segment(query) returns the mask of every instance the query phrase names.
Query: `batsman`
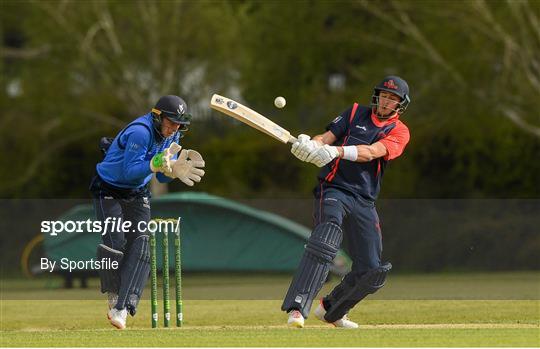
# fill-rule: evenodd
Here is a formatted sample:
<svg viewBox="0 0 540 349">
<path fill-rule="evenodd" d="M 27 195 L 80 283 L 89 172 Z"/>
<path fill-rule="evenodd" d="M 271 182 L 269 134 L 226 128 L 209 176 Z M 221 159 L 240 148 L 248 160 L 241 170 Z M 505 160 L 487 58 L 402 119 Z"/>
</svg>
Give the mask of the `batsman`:
<svg viewBox="0 0 540 349">
<path fill-rule="evenodd" d="M 318 176 L 319 183 L 314 190 L 314 227 L 297 270 L 282 304 L 282 310 L 288 312 L 288 326 L 301 328 L 310 311 L 312 303 L 326 280 L 330 266 L 345 238 L 347 242 L 347 251 L 352 260 L 352 269 L 330 293 L 321 299 L 314 313 L 318 319 L 342 328 L 357 328 L 358 324 L 348 319 L 347 313 L 363 299 L 383 287 L 386 277 L 392 266 L 381 261 L 382 245 L 382 235 L 375 203 L 379 193 L 384 172 L 388 162 L 400 156 L 410 138 L 409 131 L 400 119 L 410 102 L 408 83 L 398 76 L 386 76 L 374 89 L 370 106 L 361 106 L 356 103 L 333 120 L 326 128 L 326 132 L 312 138 L 301 134 L 290 150 L 297 158 L 322 168 Z"/>
<path fill-rule="evenodd" d="M 121 130 L 114 139 L 101 138 L 100 146 L 106 156 L 96 167 L 96 173 L 90 184 L 97 219 L 103 223 L 112 218 L 131 223 L 129 228 L 124 232 L 123 225 L 116 224 L 102 235 L 102 241 L 97 250 L 98 259 L 106 258 L 119 263 L 119 269 L 100 270 L 101 292 L 108 294 L 108 318 L 111 324 L 119 329 L 125 329 L 127 314 L 134 316 L 149 274 L 150 266 L 149 237 L 146 227 L 151 218 L 149 182 L 155 173 L 159 182 L 169 182 L 176 178 L 190 186 L 200 181 L 204 174 L 204 161 L 201 155 L 193 150 L 182 150 L 179 141 L 187 132 L 191 121 L 191 116 L 187 111 L 187 105 L 181 97 L 168 95 L 160 98 L 150 112 L 137 118 Z"/>
</svg>

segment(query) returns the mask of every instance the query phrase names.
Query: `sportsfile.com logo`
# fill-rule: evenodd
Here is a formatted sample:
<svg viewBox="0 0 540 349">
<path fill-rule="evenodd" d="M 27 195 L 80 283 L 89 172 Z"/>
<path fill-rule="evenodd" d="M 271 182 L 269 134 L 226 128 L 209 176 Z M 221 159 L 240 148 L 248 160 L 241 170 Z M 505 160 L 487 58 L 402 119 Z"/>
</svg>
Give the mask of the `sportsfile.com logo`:
<svg viewBox="0 0 540 349">
<path fill-rule="evenodd" d="M 64 233 L 88 233 L 104 235 L 108 233 L 128 233 L 130 232 L 153 233 L 161 231 L 176 231 L 179 227 L 181 218 L 164 220 L 139 221 L 134 224 L 130 221 L 125 221 L 120 217 L 108 217 L 103 221 L 97 221 L 88 219 L 84 221 L 74 221 L 70 220 L 64 221 L 41 221 L 41 233 L 53 236 Z"/>
</svg>

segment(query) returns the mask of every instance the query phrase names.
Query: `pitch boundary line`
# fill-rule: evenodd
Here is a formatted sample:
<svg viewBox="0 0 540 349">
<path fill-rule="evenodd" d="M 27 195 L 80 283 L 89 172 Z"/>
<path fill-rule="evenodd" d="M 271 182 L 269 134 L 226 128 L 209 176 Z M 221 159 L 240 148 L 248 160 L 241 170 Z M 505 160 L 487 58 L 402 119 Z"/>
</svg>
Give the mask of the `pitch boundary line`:
<svg viewBox="0 0 540 349">
<path fill-rule="evenodd" d="M 414 330 L 418 329 L 422 330 L 427 329 L 540 329 L 540 325 L 535 324 L 497 323 L 464 323 L 460 324 L 391 324 L 369 325 L 360 325 L 359 330 L 397 329 Z M 292 329 L 285 325 L 251 326 L 232 325 L 216 326 L 196 326 L 192 325 L 179 328 L 172 327 L 168 328 L 159 327 L 160 330 L 196 330 L 200 331 L 207 330 L 258 330 L 281 329 L 286 329 L 302 331 L 302 329 Z M 17 332 L 98 332 L 115 331 L 112 327 L 110 328 L 82 329 L 60 329 L 32 328 L 12 330 L 1 330 L 0 332 L 5 334 Z M 303 330 L 331 329 L 335 328 L 331 325 L 307 325 Z M 136 328 L 128 328 L 127 331 L 154 331 L 157 329 L 147 328 Z"/>
</svg>

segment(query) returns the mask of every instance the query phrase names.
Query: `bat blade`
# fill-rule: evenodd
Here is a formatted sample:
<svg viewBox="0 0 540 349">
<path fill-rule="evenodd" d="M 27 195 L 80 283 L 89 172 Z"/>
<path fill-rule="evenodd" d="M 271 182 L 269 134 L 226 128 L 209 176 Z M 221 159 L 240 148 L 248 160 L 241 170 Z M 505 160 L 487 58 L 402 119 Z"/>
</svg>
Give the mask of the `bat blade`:
<svg viewBox="0 0 540 349">
<path fill-rule="evenodd" d="M 297 139 L 293 136 L 291 136 L 290 132 L 257 112 L 233 100 L 226 97 L 215 94 L 212 97 L 210 104 L 211 108 L 221 112 L 266 134 L 284 143 L 294 143 Z"/>
</svg>

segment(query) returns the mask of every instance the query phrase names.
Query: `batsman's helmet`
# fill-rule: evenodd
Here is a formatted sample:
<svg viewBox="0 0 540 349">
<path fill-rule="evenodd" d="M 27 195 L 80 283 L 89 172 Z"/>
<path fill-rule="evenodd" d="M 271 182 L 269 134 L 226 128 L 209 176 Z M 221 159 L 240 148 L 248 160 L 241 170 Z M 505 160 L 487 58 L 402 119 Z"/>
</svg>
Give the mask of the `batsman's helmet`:
<svg viewBox="0 0 540 349">
<path fill-rule="evenodd" d="M 187 103 L 181 98 L 174 95 L 167 95 L 160 98 L 152 110 L 154 122 L 154 127 L 161 135 L 161 129 L 162 117 L 165 117 L 172 122 L 180 125 L 180 132 L 183 133 L 187 131 L 192 118 L 191 114 L 187 113 Z"/>
<path fill-rule="evenodd" d="M 400 114 L 403 114 L 410 102 L 409 89 L 407 82 L 400 77 L 391 75 L 384 78 L 379 84 L 375 86 L 371 104 L 372 108 L 377 109 L 379 102 L 379 93 L 382 91 L 390 92 L 400 97 L 399 107 L 395 111 Z"/>
</svg>

